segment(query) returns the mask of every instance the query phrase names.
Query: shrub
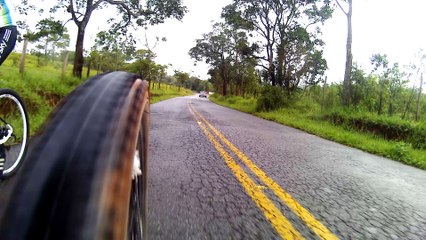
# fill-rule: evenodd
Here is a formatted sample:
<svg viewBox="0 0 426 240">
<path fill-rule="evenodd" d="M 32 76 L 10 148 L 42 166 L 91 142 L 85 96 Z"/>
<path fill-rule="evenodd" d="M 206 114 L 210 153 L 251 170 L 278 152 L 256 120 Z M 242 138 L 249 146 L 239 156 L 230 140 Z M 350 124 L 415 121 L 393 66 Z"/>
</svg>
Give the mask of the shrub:
<svg viewBox="0 0 426 240">
<path fill-rule="evenodd" d="M 412 134 L 409 138 L 409 143 L 410 141 L 414 149 L 426 149 L 426 127 L 422 126 L 417 126 L 417 127 L 413 129 L 413 133 Z"/>
<path fill-rule="evenodd" d="M 285 95 L 283 91 L 280 87 L 270 86 L 265 86 L 262 91 L 257 103 L 256 107 L 257 111 L 268 111 L 275 110 L 283 106 L 285 102 Z"/>
<path fill-rule="evenodd" d="M 426 149 L 426 129 L 424 126 L 409 122 L 392 118 L 373 116 L 351 114 L 342 112 L 335 111 L 324 115 L 324 119 L 328 120 L 334 124 L 349 127 L 347 128 L 357 129 L 363 132 L 367 132 L 383 138 L 387 140 L 402 141 L 407 143 L 411 143 L 414 149 Z"/>
<path fill-rule="evenodd" d="M 398 142 L 390 151 L 390 158 L 404 162 L 408 162 L 407 163 L 412 161 L 412 157 L 410 155 L 409 148 L 410 148 L 409 144 L 404 143 L 402 142 Z"/>
<path fill-rule="evenodd" d="M 228 97 L 227 100 L 228 103 L 231 104 L 235 104 L 237 102 L 237 98 L 235 97 Z"/>
</svg>

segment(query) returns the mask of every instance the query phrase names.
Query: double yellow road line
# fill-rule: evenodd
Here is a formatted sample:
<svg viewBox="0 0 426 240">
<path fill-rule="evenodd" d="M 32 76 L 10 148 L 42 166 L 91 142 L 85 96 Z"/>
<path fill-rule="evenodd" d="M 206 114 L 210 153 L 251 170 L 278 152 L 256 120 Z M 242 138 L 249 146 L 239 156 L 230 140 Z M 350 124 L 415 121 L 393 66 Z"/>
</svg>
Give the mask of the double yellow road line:
<svg viewBox="0 0 426 240">
<path fill-rule="evenodd" d="M 309 212 L 284 190 L 264 172 L 258 167 L 242 152 L 238 149 L 220 132 L 215 128 L 189 103 L 189 109 L 206 136 L 224 160 L 248 194 L 256 204 L 263 212 L 266 218 L 270 221 L 272 226 L 283 239 L 303 239 L 301 233 L 296 230 L 289 221 L 266 195 L 263 191 L 264 186 L 259 186 L 243 169 L 232 157 L 225 148 L 228 147 L 244 164 L 250 171 L 254 173 L 259 180 L 268 188 L 300 218 L 320 239 L 339 239 L 330 231 Z"/>
</svg>

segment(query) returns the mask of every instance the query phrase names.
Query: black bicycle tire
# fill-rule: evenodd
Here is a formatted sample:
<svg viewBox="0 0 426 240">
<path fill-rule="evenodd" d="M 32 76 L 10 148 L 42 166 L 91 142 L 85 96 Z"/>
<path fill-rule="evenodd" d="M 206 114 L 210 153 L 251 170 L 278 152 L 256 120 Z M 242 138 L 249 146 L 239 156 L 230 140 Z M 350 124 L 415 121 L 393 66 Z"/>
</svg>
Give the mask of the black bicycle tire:
<svg viewBox="0 0 426 240">
<path fill-rule="evenodd" d="M 24 120 L 26 127 L 26 132 L 25 130 L 26 137 L 25 142 L 22 146 L 20 152 L 22 151 L 22 153 L 18 154 L 22 156 L 18 159 L 14 160 L 15 164 L 11 167 L 13 167 L 9 172 L 6 168 L 3 172 L 2 177 L 5 178 L 9 177 L 15 174 L 21 166 L 25 158 L 27 152 L 29 139 L 30 130 L 29 117 L 27 109 L 25 103 L 18 93 L 15 91 L 11 89 L 4 88 L 0 88 L 0 96 L 3 95 L 10 95 L 14 97 L 18 102 L 21 106 L 23 111 L 24 116 Z M 8 161 L 7 158 L 6 161 Z"/>
<path fill-rule="evenodd" d="M 130 200 L 131 172 L 133 164 L 133 155 L 136 148 L 138 132 L 144 115 L 145 106 L 149 105 L 147 83 L 141 81 L 137 75 L 124 72 L 113 72 L 93 77 L 81 85 L 62 101 L 58 108 L 51 114 L 49 123 L 45 125 L 43 133 L 36 139 L 28 154 L 28 163 L 22 167 L 22 173 L 10 200 L 5 213 L 0 221 L 0 235 L 2 239 L 124 239 L 127 234 L 128 207 Z"/>
</svg>

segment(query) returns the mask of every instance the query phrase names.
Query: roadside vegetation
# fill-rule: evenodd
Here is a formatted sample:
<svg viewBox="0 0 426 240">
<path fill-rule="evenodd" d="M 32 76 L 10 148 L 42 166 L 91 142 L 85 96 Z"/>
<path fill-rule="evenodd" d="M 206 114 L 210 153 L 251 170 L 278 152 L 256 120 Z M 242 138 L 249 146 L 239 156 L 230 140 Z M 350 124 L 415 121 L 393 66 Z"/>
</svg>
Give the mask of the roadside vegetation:
<svg viewBox="0 0 426 240">
<path fill-rule="evenodd" d="M 89 77 L 96 75 L 98 72 L 93 71 L 90 75 L 81 79 L 77 77 L 72 77 L 72 67 L 68 67 L 63 78 L 62 75 L 62 67 L 61 62 L 53 61 L 42 57 L 41 59 L 35 55 L 27 55 L 25 63 L 25 70 L 24 74 L 20 74 L 16 59 L 20 59 L 20 54 L 16 53 L 12 53 L 8 59 L 3 64 L 0 69 L 0 86 L 3 88 L 9 88 L 17 92 L 24 100 L 26 104 L 30 120 L 30 135 L 36 134 L 40 129 L 43 123 L 54 108 L 63 98 Z M 167 99 L 179 96 L 191 95 L 192 91 L 186 88 L 180 86 L 176 86 L 177 81 L 172 78 L 170 83 L 151 83 L 151 103 L 155 103 Z"/>
<path fill-rule="evenodd" d="M 326 110 L 321 110 L 321 103 L 314 99 L 321 96 L 315 96 L 315 90 L 300 93 L 290 99 L 283 100 L 282 105 L 272 110 L 262 110 L 261 97 L 222 96 L 218 94 L 211 95 L 210 100 L 218 104 L 252 114 L 265 119 L 273 121 L 305 131 L 312 134 L 375 154 L 399 161 L 409 165 L 417 167 L 426 170 L 426 127 L 424 116 L 421 121 L 403 120 L 397 115 L 392 117 L 385 115 L 379 116 L 376 114 L 354 108 L 348 109 L 337 107 Z"/>
<path fill-rule="evenodd" d="M 86 79 L 97 74 L 113 71 L 125 71 L 137 74 L 143 79 L 150 82 L 153 103 L 172 97 L 192 94 L 186 87 L 197 91 L 207 89 L 210 83 L 176 70 L 174 74 L 168 75 L 168 71 L 171 66 L 159 64 L 155 61 L 156 57 L 154 50 L 161 42 L 166 41 L 166 37 L 156 37 L 156 41 L 148 43 L 146 34 L 144 42 L 137 38 L 135 32 L 139 32 L 148 26 L 162 23 L 167 19 L 174 19 L 181 20 L 187 11 L 186 7 L 179 1 L 134 4 L 127 2 L 120 2 L 100 1 L 96 4 L 90 4 L 84 1 L 71 5 L 66 1 L 59 1 L 47 3 L 40 5 L 33 1 L 20 0 L 15 2 L 16 11 L 16 23 L 19 30 L 18 42 L 14 51 L 0 68 L 0 87 L 13 89 L 21 95 L 26 103 L 30 116 L 31 134 L 37 133 L 47 116 L 56 105 L 62 99 Z M 95 36 L 94 43 L 88 48 L 84 48 L 84 37 L 88 31 L 86 27 L 93 14 L 99 17 L 107 16 L 101 12 L 105 9 L 117 9 L 117 16 L 123 16 L 103 21 L 107 31 L 89 32 Z M 68 25 L 74 25 L 78 29 L 74 36 L 70 36 Z M 74 51 L 69 51 L 71 39 L 76 39 Z"/>
<path fill-rule="evenodd" d="M 204 34 L 188 53 L 195 61 L 204 61 L 210 65 L 209 74 L 216 94 L 210 97 L 213 102 L 303 130 L 319 136 L 399 161 L 426 170 L 426 99 L 423 92 L 424 83 L 423 78 L 426 74 L 426 51 L 420 50 L 412 59 L 412 65 L 402 66 L 396 62 L 390 62 L 385 53 L 372 53 L 368 71 L 361 67 L 352 58 L 352 1 L 342 0 L 329 1 L 317 0 L 307 3 L 303 1 L 262 1 L 236 0 L 222 9 L 222 22 L 214 23 L 212 31 Z M 329 79 L 324 75 L 328 64 L 323 55 L 323 43 L 320 32 L 323 25 L 336 11 L 345 13 L 347 20 L 347 32 L 345 69 L 342 83 L 337 79 Z"/>
<path fill-rule="evenodd" d="M 32 131 L 36 132 L 47 115 L 56 104 L 86 78 L 102 72 L 123 70 L 135 73 L 150 82 L 153 103 L 169 97 L 191 94 L 185 88 L 194 91 L 217 92 L 210 98 L 215 102 L 298 128 L 314 134 L 418 167 L 426 169 L 426 100 L 423 91 L 426 74 L 426 51 L 420 50 L 409 66 L 403 66 L 389 61 L 385 53 L 372 53 L 368 70 L 361 68 L 352 58 L 352 0 L 275 1 L 245 0 L 234 0 L 222 9 L 221 20 L 213 24 L 211 32 L 207 32 L 198 38 L 188 54 L 196 62 L 203 61 L 209 65 L 210 80 L 206 81 L 176 69 L 172 75 L 167 75 L 170 66 L 156 63 L 155 48 L 168 39 L 157 37 L 155 43 L 142 42 L 136 38 L 134 29 L 141 31 L 144 26 L 159 24 L 170 18 L 181 20 L 187 11 L 180 0 L 164 3 L 160 1 L 148 2 L 144 5 L 135 4 L 119 1 L 100 1 L 104 4 L 68 4 L 64 1 L 58 1 L 49 6 L 36 6 L 28 1 L 21 0 L 18 8 L 21 19 L 18 23 L 23 44 L 22 53 L 31 52 L 27 57 L 14 53 L 0 69 L 0 86 L 14 89 L 22 95 L 27 103 L 31 117 Z M 344 13 L 347 18 L 347 26 L 340 31 L 347 31 L 345 69 L 343 79 L 326 79 L 327 62 L 323 55 L 324 43 L 321 38 L 321 30 L 324 24 L 335 12 Z M 106 6 L 119 9 L 120 17 L 107 21 L 110 30 L 92 33 L 95 38 L 94 45 L 87 49 L 83 49 L 84 32 L 91 14 L 101 15 Z M 79 28 L 75 52 L 68 51 L 70 39 L 66 25 L 70 17 Z M 36 26 L 29 26 L 28 22 L 36 22 Z"/>
<path fill-rule="evenodd" d="M 175 97 L 192 95 L 193 93 L 192 91 L 186 88 L 180 88 L 176 86 L 172 85 L 165 85 L 161 87 L 163 88 L 153 87 L 150 91 L 151 97 L 150 101 L 152 105 L 153 104 L 164 100 L 170 99 Z"/>
</svg>

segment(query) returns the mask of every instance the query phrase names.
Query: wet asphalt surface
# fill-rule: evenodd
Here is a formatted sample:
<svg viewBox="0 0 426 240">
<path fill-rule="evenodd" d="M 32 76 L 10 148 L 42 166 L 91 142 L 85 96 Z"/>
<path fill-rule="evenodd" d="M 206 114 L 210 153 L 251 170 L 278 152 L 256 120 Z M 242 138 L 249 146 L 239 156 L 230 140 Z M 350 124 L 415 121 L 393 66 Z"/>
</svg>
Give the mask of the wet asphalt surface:
<svg viewBox="0 0 426 240">
<path fill-rule="evenodd" d="M 426 172 L 394 161 L 379 157 L 323 139 L 297 130 L 213 104 L 208 100 L 194 96 L 172 99 L 151 105 L 151 138 L 150 151 L 148 201 L 149 205 L 148 216 L 149 239 L 281 239 L 263 212 L 247 193 L 213 145 L 208 139 L 189 110 L 189 104 L 205 118 L 231 142 L 336 236 L 341 239 L 426 239 Z M 305 239 L 319 239 L 317 235 L 268 188 L 263 188 L 264 192 Z M 253 176 L 247 169 L 242 166 L 244 170 Z"/>
</svg>

